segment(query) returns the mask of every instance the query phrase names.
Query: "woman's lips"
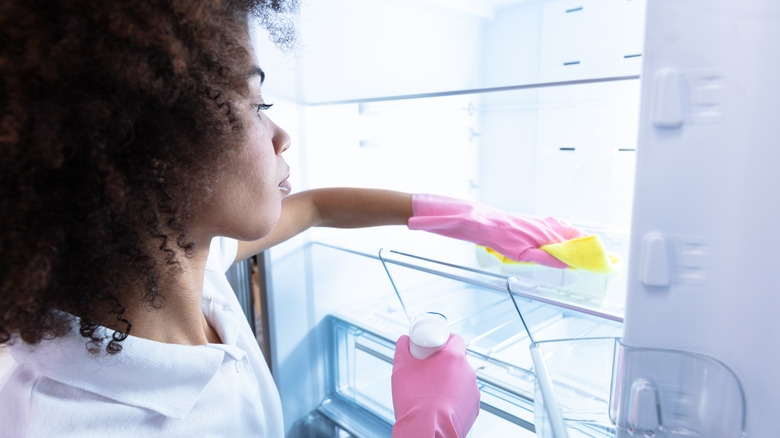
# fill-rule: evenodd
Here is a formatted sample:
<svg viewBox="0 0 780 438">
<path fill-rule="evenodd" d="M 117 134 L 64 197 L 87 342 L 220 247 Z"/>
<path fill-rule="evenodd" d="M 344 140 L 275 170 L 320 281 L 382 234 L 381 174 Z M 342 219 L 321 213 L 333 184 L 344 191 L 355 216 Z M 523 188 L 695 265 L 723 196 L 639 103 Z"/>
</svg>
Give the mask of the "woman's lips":
<svg viewBox="0 0 780 438">
<path fill-rule="evenodd" d="M 290 183 L 286 177 L 284 180 L 280 182 L 278 186 L 280 190 L 284 195 L 289 195 L 287 194 L 291 193 L 292 188 Z"/>
</svg>

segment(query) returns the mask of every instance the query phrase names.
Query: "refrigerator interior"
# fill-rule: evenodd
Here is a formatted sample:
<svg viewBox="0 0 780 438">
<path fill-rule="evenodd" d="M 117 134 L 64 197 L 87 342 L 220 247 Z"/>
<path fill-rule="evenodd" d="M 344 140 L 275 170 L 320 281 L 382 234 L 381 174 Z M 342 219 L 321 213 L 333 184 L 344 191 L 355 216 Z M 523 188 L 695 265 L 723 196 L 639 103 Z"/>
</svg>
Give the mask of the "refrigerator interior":
<svg viewBox="0 0 780 438">
<path fill-rule="evenodd" d="M 260 30 L 253 37 L 260 65 L 265 70 L 264 99 L 275 106 L 268 115 L 289 132 L 294 145 L 285 155 L 292 168 L 291 181 L 295 190 L 333 186 L 358 186 L 440 194 L 474 200 L 517 214 L 560 217 L 601 238 L 606 248 L 627 261 L 636 148 L 645 3 L 640 0 L 531 0 L 457 1 L 322 0 L 303 4 L 296 21 L 299 44 L 291 53 L 280 53 Z M 271 367 L 282 397 L 286 428 L 290 436 L 388 436 L 393 419 L 389 382 L 395 340 L 408 329 L 408 317 L 427 310 L 447 314 L 453 332 L 463 336 L 482 391 L 482 409 L 471 436 L 534 436 L 535 384 L 528 339 L 517 312 L 522 311 L 537 342 L 592 338 L 595 350 L 560 351 L 582 367 L 554 369 L 557 384 L 565 384 L 571 404 L 603 408 L 607 402 L 615 337 L 621 336 L 626 282 L 625 267 L 609 275 L 502 262 L 475 245 L 397 227 L 359 230 L 313 229 L 267 252 L 265 258 L 264 309 Z M 590 415 L 577 436 L 609 436 L 608 424 Z"/>
</svg>

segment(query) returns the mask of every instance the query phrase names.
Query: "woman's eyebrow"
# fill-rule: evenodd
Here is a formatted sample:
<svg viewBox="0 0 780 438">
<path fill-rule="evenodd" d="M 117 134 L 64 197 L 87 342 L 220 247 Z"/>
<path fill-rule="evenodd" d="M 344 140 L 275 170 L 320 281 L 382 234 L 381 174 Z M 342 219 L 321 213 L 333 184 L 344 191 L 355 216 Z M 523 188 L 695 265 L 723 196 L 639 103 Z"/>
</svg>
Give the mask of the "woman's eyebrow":
<svg viewBox="0 0 780 438">
<path fill-rule="evenodd" d="M 264 81 L 265 77 L 265 74 L 263 70 L 258 66 L 254 66 L 251 71 L 249 75 L 249 77 L 256 76 L 254 75 L 258 75 L 260 76 L 260 80 L 261 86 Z"/>
</svg>

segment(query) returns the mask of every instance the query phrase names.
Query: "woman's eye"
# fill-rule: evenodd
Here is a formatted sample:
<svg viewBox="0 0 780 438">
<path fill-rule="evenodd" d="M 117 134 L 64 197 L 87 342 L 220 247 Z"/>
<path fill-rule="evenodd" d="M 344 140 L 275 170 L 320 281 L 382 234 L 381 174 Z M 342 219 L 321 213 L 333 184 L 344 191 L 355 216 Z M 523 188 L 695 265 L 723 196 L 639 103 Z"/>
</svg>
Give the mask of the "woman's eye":
<svg viewBox="0 0 780 438">
<path fill-rule="evenodd" d="M 267 104 L 263 103 L 261 104 L 257 104 L 253 105 L 256 111 L 258 116 L 259 116 L 261 111 L 264 111 L 269 109 L 274 105 L 272 104 Z"/>
</svg>

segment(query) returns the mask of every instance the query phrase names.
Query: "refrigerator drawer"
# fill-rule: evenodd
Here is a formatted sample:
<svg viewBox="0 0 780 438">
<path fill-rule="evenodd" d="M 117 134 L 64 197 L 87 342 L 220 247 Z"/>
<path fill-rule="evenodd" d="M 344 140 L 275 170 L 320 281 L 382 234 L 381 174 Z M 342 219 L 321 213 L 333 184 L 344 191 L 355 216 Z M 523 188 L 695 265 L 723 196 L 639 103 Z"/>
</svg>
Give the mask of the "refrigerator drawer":
<svg viewBox="0 0 780 438">
<path fill-rule="evenodd" d="M 390 380 L 396 339 L 409 331 L 410 320 L 423 312 L 437 312 L 447 316 L 450 330 L 464 338 L 468 360 L 476 371 L 481 393 L 481 411 L 470 436 L 476 437 L 539 435 L 536 427 L 540 401 L 536 394 L 536 380 L 529 331 L 536 343 L 593 338 L 616 338 L 622 334 L 622 316 L 606 307 L 591 307 L 580 301 L 563 301 L 553 292 L 557 286 L 532 276 L 517 277 L 415 255 L 409 252 L 383 250 L 374 254 L 318 241 L 276 257 L 272 281 L 281 293 L 270 295 L 269 306 L 284 317 L 284 330 L 271 323 L 272 368 L 278 385 L 291 432 L 302 422 L 305 430 L 328 431 L 314 436 L 339 436 L 376 437 L 389 436 L 394 420 Z M 586 356 L 557 363 L 551 358 L 550 370 L 555 388 L 572 397 L 560 395 L 559 402 L 577 407 L 583 400 L 605 412 L 609 387 L 604 392 L 601 365 L 607 362 L 607 375 L 611 372 L 612 351 L 599 358 Z M 297 262 L 309 267 L 306 275 L 298 275 Z M 454 250 L 447 259 L 461 262 Z M 600 432 L 586 436 L 611 436 L 598 428 Z M 571 363 L 576 369 L 565 369 Z"/>
<path fill-rule="evenodd" d="M 331 405 L 338 399 L 342 405 L 338 412 L 334 412 L 331 406 L 322 406 L 317 410 L 324 411 L 336 421 L 341 422 L 347 411 L 363 409 L 368 411 L 386 422 L 387 428 L 376 428 L 372 433 L 381 436 L 388 431 L 394 421 L 390 380 L 395 342 L 335 316 L 331 320 L 333 336 L 332 364 L 334 376 L 334 392 L 326 400 L 325 405 Z M 471 437 L 486 436 L 502 436 L 531 437 L 535 436 L 533 422 L 533 400 L 528 394 L 508 390 L 488 375 L 478 379 L 481 394 L 481 411 L 471 433 Z M 479 367 L 479 361 L 475 360 L 473 364 Z"/>
<path fill-rule="evenodd" d="M 446 315 L 451 331 L 463 337 L 467 347 L 467 358 L 476 371 L 481 395 L 481 411 L 471 433 L 471 437 L 517 436 L 536 436 L 537 410 L 535 372 L 529 349 L 531 341 L 518 314 L 518 309 L 536 341 L 604 337 L 607 341 L 620 335 L 622 324 L 594 310 L 552 300 L 544 294 L 534 295 L 520 290 L 529 283 L 495 274 L 438 262 L 403 253 L 392 252 L 379 255 L 377 263 L 383 263 L 396 294 L 339 309 L 327 317 L 330 334 L 326 368 L 329 374 L 329 391 L 318 411 L 356 436 L 388 436 L 394 420 L 390 379 L 396 339 L 408 331 L 409 319 L 420 313 L 432 311 Z M 597 357 L 569 357 L 567 363 L 577 364 L 576 369 L 562 368 L 556 363 L 553 369 L 556 386 L 567 395 L 560 402 L 578 405 L 584 403 L 597 406 L 605 413 L 609 394 L 609 379 L 605 393 L 602 376 L 606 364 L 608 375 L 611 371 L 612 350 Z M 583 436 L 598 437 L 611 436 L 609 429 L 584 427 Z"/>
</svg>

